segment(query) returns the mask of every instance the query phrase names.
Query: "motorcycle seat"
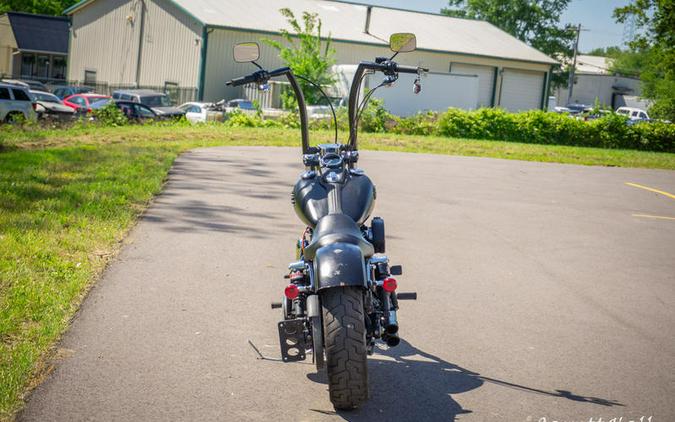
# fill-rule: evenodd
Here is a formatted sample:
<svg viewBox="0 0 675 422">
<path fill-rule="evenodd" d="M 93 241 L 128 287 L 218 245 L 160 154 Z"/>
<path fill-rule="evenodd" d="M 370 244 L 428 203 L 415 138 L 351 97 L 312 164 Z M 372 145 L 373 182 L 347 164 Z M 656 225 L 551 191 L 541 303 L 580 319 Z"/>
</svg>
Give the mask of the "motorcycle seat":
<svg viewBox="0 0 675 422">
<path fill-rule="evenodd" d="M 328 214 L 319 220 L 314 230 L 311 243 L 304 249 L 304 257 L 308 260 L 313 260 L 318 250 L 322 247 L 330 244 L 339 242 L 357 245 L 361 250 L 366 258 L 374 254 L 374 246 L 364 238 L 359 228 L 352 218 L 344 214 Z"/>
</svg>

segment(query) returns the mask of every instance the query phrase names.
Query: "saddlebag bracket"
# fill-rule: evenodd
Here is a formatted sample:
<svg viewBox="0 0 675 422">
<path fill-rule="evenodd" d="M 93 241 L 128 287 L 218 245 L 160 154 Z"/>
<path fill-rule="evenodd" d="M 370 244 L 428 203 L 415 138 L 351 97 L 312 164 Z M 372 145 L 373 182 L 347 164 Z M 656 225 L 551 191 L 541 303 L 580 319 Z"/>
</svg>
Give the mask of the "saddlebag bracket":
<svg viewBox="0 0 675 422">
<path fill-rule="evenodd" d="M 304 319 L 300 318 L 299 319 L 285 320 L 278 323 L 279 336 L 282 360 L 285 362 L 291 362 L 302 361 L 306 359 L 305 351 L 306 349 L 305 333 L 304 332 L 305 328 Z"/>
</svg>

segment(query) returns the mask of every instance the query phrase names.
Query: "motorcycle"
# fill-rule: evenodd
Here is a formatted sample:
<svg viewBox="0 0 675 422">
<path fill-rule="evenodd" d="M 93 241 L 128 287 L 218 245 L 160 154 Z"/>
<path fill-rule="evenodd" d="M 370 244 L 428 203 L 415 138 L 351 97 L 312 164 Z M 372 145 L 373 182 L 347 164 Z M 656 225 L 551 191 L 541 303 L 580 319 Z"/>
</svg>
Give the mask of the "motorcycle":
<svg viewBox="0 0 675 422">
<path fill-rule="evenodd" d="M 374 92 L 380 87 L 393 85 L 401 73 L 417 74 L 412 91 L 417 94 L 421 89 L 421 75 L 429 69 L 399 65 L 393 60 L 398 54 L 416 50 L 415 34 L 401 33 L 390 36 L 390 47 L 394 56 L 376 58 L 374 62 L 364 61 L 358 65 L 351 86 L 349 98 L 349 141 L 343 145 L 338 142 L 337 120 L 331 104 L 335 127 L 335 143 L 310 147 L 306 103 L 297 79 L 302 79 L 316 87 L 328 99 L 320 86 L 286 67 L 268 71 L 258 64 L 260 49 L 258 43 L 242 43 L 234 46 L 234 61 L 241 63 L 251 63 L 259 69 L 252 74 L 229 81 L 230 86 L 256 84 L 264 90 L 272 77 L 286 76 L 297 99 L 301 130 L 303 161 L 306 170 L 294 186 L 291 199 L 297 215 L 307 226 L 296 245 L 296 261 L 290 264 L 282 302 L 273 304 L 271 308 L 282 308 L 283 320 L 277 324 L 283 362 L 305 361 L 307 351 L 311 351 L 317 370 L 327 369 L 330 399 L 337 410 L 354 409 L 368 399 L 367 355 L 373 354 L 376 340 L 382 340 L 391 348 L 400 343 L 398 318 L 399 300 L 416 299 L 416 293 L 397 293 L 398 283 L 392 276 L 402 274 L 402 266 L 390 266 L 385 251 L 385 227 L 383 218 L 373 217 L 367 227 L 366 222 L 372 213 L 377 193 L 375 186 L 363 170 L 356 167 L 359 158 L 358 145 L 358 126 L 361 114 Z M 365 76 L 377 72 L 385 74 L 383 82 L 362 96 L 361 91 Z"/>
</svg>

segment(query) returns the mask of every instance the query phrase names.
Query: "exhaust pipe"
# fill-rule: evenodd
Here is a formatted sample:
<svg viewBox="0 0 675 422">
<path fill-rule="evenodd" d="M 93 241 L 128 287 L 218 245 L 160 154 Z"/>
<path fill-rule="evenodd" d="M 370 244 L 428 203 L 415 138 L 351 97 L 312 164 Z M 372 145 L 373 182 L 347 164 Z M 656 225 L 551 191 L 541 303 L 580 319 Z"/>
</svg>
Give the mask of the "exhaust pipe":
<svg viewBox="0 0 675 422">
<path fill-rule="evenodd" d="M 393 347 L 397 346 L 400 342 L 400 338 L 399 338 L 398 334 L 384 334 L 383 339 L 387 344 L 389 347 Z"/>
<path fill-rule="evenodd" d="M 388 313 L 388 317 L 386 321 L 385 328 L 386 333 L 389 334 L 395 334 L 398 332 L 399 326 L 398 328 L 397 316 L 396 311 L 392 310 L 391 309 Z"/>
</svg>

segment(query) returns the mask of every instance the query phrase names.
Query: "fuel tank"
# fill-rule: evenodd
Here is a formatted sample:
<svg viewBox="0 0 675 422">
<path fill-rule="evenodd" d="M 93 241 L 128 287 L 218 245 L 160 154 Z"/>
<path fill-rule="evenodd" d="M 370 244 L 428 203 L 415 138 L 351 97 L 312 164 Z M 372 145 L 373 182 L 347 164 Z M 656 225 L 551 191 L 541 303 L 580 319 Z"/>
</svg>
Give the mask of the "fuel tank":
<svg viewBox="0 0 675 422">
<path fill-rule="evenodd" d="M 301 220 L 310 227 L 314 228 L 318 220 L 329 213 L 329 192 L 334 189 L 337 191 L 342 212 L 350 217 L 359 225 L 363 224 L 368 218 L 373 209 L 376 196 L 375 188 L 371 180 L 364 174 L 349 172 L 343 183 L 326 183 L 320 175 L 314 172 L 306 172 L 296 184 L 293 190 L 293 202 L 296 213 Z"/>
</svg>

